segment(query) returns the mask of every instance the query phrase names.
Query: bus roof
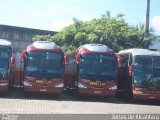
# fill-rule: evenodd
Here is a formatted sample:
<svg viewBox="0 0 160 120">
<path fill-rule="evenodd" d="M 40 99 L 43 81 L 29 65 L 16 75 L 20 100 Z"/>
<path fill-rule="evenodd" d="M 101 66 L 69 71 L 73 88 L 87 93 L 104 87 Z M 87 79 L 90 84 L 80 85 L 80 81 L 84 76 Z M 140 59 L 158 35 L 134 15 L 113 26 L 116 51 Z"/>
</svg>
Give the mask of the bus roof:
<svg viewBox="0 0 160 120">
<path fill-rule="evenodd" d="M 97 52 L 108 52 L 110 50 L 106 45 L 100 44 L 87 44 L 80 46 L 79 50 L 80 50 L 84 48 L 90 50 L 88 51 Z"/>
<path fill-rule="evenodd" d="M 8 41 L 4 39 L 0 39 L 0 45 L 3 46 L 10 46 L 11 47 L 12 46 L 11 42 Z"/>
<path fill-rule="evenodd" d="M 122 53 L 132 53 L 133 56 L 138 55 L 147 55 L 156 56 L 160 56 L 160 52 L 158 51 L 152 51 L 147 49 L 133 48 L 132 49 L 128 49 L 120 51 L 119 50 L 120 55 Z"/>
<path fill-rule="evenodd" d="M 37 41 L 32 44 L 35 48 L 40 49 L 55 49 L 59 48 L 59 46 L 53 42 L 45 41 Z"/>
</svg>

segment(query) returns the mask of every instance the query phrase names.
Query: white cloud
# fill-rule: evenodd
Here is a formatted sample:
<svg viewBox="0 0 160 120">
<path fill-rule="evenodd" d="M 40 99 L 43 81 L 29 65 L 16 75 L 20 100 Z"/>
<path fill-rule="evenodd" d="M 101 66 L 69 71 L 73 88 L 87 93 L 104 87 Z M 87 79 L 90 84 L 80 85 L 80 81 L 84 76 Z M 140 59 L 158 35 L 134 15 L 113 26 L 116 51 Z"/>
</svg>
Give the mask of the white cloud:
<svg viewBox="0 0 160 120">
<path fill-rule="evenodd" d="M 67 26 L 68 26 L 74 22 L 71 20 L 55 20 L 51 26 L 53 27 L 53 30 L 58 31 Z"/>
<path fill-rule="evenodd" d="M 35 18 L 39 17 L 43 17 L 45 14 L 46 13 L 39 12 L 33 12 L 28 15 L 32 17 L 37 17 Z"/>
<path fill-rule="evenodd" d="M 20 17 L 16 17 L 11 20 L 11 18 L 9 17 L 2 17 L 4 18 L 0 18 L 0 23 L 5 25 L 9 25 L 16 26 L 18 23 L 18 25 L 24 22 L 22 20 Z"/>
<path fill-rule="evenodd" d="M 49 6 L 44 9 L 36 11 L 33 12 L 29 14 L 31 17 L 43 17 L 51 15 L 52 16 L 56 16 L 58 14 L 66 14 L 77 13 L 75 11 L 77 10 L 72 9 L 62 5 L 51 5 L 53 6 Z"/>
<path fill-rule="evenodd" d="M 68 13 L 68 14 L 72 13 L 76 13 L 76 10 L 66 6 L 62 5 L 52 5 L 51 7 L 50 5 L 46 11 L 46 13 L 51 14 L 57 14 Z"/>
<path fill-rule="evenodd" d="M 48 22 L 47 22 L 43 22 L 45 23 L 41 23 L 39 26 L 39 24 L 35 26 L 37 29 L 50 30 L 53 30 L 53 28 L 51 29 L 50 25 L 51 26 Z"/>
<path fill-rule="evenodd" d="M 58 31 L 69 25 L 73 23 L 73 22 L 72 18 L 76 18 L 83 21 L 90 20 L 94 18 L 83 11 L 80 10 L 76 8 L 71 8 L 62 4 L 55 4 L 53 5 L 45 6 L 44 8 L 37 10 L 36 9 L 33 11 L 25 11 L 25 14 L 21 14 L 17 16 L 11 17 L 0 17 L 0 22 L 4 24 L 16 26 L 32 28 L 48 30 Z M 10 19 L 12 18 L 12 20 Z"/>
<path fill-rule="evenodd" d="M 1 16 L 0 15 L 0 20 L 4 20 L 6 18 Z"/>
<path fill-rule="evenodd" d="M 66 27 L 73 23 L 72 20 L 65 20 L 57 19 L 51 22 L 46 22 L 46 21 L 39 24 L 37 24 L 31 27 L 33 27 L 37 29 L 49 30 L 54 31 L 59 31 L 65 27 Z"/>
<path fill-rule="evenodd" d="M 153 26 L 153 30 L 154 29 L 156 33 L 160 35 L 160 16 L 156 16 L 152 19 L 151 26 L 152 28 Z"/>
</svg>

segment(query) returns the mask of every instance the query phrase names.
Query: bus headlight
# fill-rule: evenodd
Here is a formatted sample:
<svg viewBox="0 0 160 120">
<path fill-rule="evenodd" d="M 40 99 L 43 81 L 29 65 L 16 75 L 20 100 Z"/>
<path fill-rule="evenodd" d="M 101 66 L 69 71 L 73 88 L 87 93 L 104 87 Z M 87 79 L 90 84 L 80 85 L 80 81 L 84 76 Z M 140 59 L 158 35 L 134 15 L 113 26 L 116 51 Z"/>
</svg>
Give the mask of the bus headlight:
<svg viewBox="0 0 160 120">
<path fill-rule="evenodd" d="M 137 90 L 133 90 L 133 93 L 136 94 L 142 94 L 144 92 Z"/>
<path fill-rule="evenodd" d="M 64 84 L 62 83 L 57 85 L 54 87 L 59 88 L 64 87 Z"/>
<path fill-rule="evenodd" d="M 0 86 L 8 86 L 8 83 L 1 83 Z"/>
<path fill-rule="evenodd" d="M 80 83 L 78 83 L 78 87 L 81 88 L 87 88 L 87 87 Z"/>
<path fill-rule="evenodd" d="M 23 83 L 24 86 L 31 86 L 33 85 L 25 81 Z"/>
<path fill-rule="evenodd" d="M 110 87 L 109 90 L 117 90 L 117 85 Z"/>
</svg>

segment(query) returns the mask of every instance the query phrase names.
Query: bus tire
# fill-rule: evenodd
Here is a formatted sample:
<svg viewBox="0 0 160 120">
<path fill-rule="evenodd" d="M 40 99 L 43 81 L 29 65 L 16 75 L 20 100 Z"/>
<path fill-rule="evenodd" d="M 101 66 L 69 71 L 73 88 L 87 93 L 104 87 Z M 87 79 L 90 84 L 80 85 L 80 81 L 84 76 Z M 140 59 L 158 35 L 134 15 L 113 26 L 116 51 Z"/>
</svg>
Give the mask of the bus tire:
<svg viewBox="0 0 160 120">
<path fill-rule="evenodd" d="M 77 87 L 73 90 L 73 94 L 75 97 L 79 97 L 79 91 Z"/>
</svg>

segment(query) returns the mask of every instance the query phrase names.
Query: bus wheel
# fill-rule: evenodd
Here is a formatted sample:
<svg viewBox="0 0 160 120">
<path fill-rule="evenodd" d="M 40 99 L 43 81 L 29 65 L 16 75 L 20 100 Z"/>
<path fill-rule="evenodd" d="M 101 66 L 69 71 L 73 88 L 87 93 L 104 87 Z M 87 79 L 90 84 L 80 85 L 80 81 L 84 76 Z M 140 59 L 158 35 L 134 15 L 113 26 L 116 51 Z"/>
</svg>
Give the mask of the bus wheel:
<svg viewBox="0 0 160 120">
<path fill-rule="evenodd" d="M 109 99 L 109 96 L 104 96 L 104 99 L 107 100 Z"/>
<path fill-rule="evenodd" d="M 76 98 L 77 97 L 79 96 L 78 83 L 77 81 L 74 81 L 73 94 Z"/>
<path fill-rule="evenodd" d="M 134 103 L 134 99 L 132 94 L 126 94 L 125 97 L 127 101 L 132 103 L 133 101 Z"/>
<path fill-rule="evenodd" d="M 75 97 L 79 97 L 79 91 L 77 87 L 75 87 L 74 91 L 73 89 L 73 94 Z"/>
<path fill-rule="evenodd" d="M 116 94 L 117 97 L 119 98 L 123 98 L 124 96 L 124 92 L 118 91 Z"/>
</svg>

